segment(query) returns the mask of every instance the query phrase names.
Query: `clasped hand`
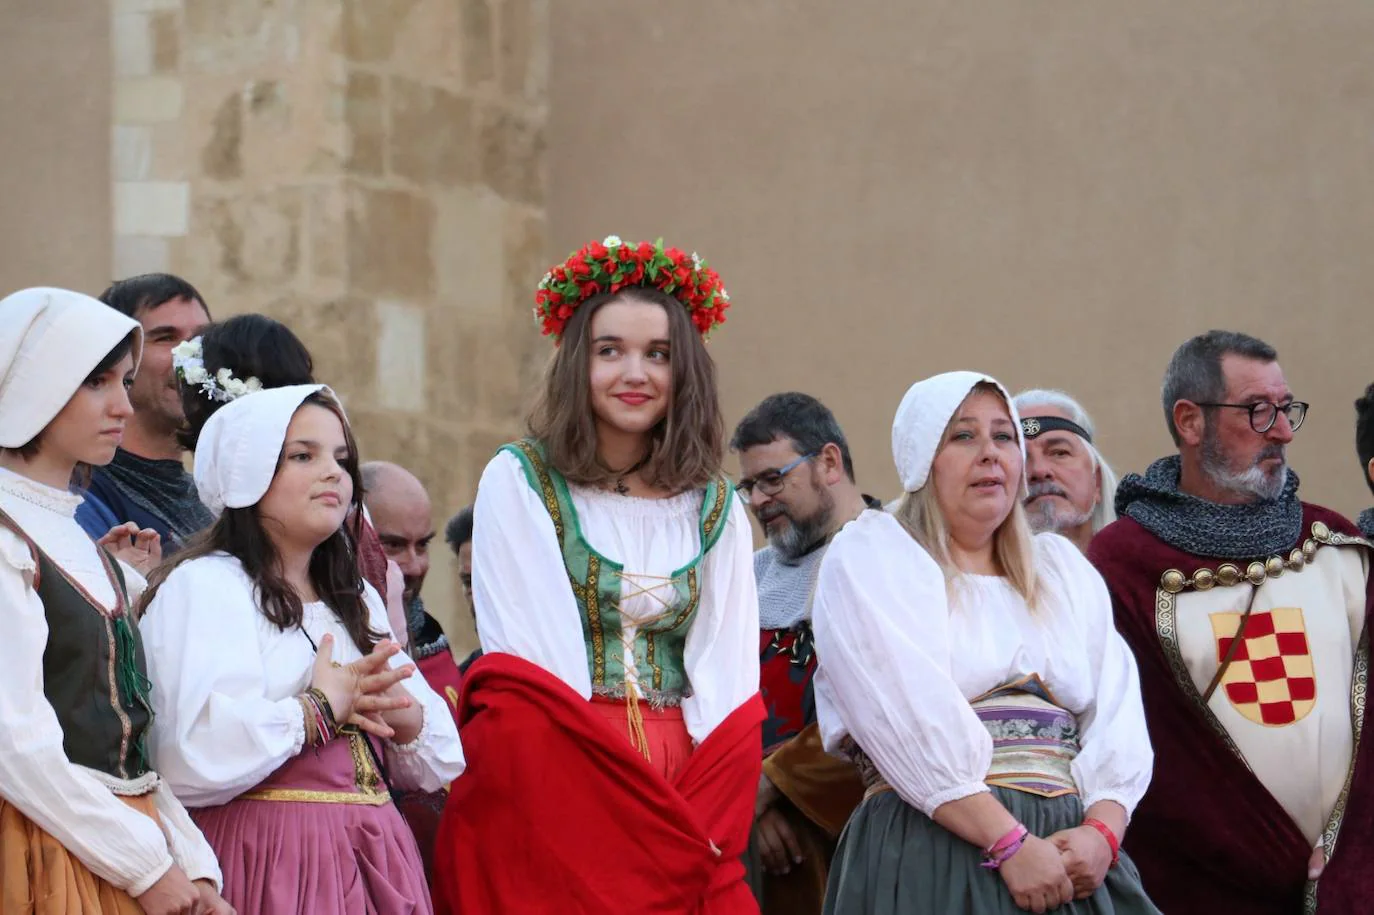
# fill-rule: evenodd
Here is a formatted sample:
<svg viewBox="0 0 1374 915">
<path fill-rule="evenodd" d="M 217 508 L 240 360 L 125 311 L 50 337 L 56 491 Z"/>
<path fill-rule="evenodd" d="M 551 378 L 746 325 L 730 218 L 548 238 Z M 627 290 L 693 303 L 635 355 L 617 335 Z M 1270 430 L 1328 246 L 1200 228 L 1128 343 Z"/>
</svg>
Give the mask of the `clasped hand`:
<svg viewBox="0 0 1374 915">
<path fill-rule="evenodd" d="M 324 692 L 340 725 L 347 724 L 384 739 L 399 738 L 398 742 L 406 742 L 415 736 L 410 726 L 421 713 L 400 683 L 414 674 L 413 665 L 391 668 L 388 661 L 401 650 L 393 640 L 385 639 L 378 643 L 369 654 L 347 665 L 337 665 L 332 662 L 333 637 L 327 633 L 320 641 L 310 685 Z M 414 725 L 413 730 L 417 734 L 420 726 Z"/>
<path fill-rule="evenodd" d="M 1054 833 L 1046 839 L 1029 836 L 1020 850 L 1001 866 L 1000 872 L 1019 908 L 1038 913 L 1049 911 L 1072 900 L 1089 898 L 1104 881 L 1112 862 L 1111 848 L 1103 836 L 1090 826 L 1081 826 Z"/>
</svg>

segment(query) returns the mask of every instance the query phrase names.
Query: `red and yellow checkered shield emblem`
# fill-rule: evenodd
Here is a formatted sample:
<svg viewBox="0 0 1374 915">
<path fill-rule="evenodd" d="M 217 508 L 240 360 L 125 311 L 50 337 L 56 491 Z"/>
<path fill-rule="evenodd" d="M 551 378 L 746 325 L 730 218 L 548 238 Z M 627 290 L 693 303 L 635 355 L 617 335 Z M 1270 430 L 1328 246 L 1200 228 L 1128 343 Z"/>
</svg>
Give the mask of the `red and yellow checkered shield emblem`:
<svg viewBox="0 0 1374 915">
<path fill-rule="evenodd" d="M 1220 686 L 1235 709 L 1248 719 L 1263 725 L 1277 727 L 1289 725 L 1305 717 L 1315 705 L 1316 689 L 1314 665 L 1310 652 L 1301 608 L 1285 607 L 1252 613 L 1246 624 L 1242 642 L 1236 649 L 1233 659 L 1220 682 Z M 1225 658 L 1230 649 L 1243 614 L 1236 612 L 1212 613 L 1210 617 L 1215 638 L 1218 664 Z"/>
</svg>

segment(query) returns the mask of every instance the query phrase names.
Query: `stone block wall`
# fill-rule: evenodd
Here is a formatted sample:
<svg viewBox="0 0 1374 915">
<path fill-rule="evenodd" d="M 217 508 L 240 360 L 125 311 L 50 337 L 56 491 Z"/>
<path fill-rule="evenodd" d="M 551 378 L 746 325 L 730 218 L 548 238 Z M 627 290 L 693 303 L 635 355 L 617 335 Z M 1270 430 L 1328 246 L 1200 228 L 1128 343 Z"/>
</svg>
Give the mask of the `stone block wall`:
<svg viewBox="0 0 1374 915">
<path fill-rule="evenodd" d="M 436 526 L 472 498 L 482 466 L 500 443 L 519 433 L 527 394 L 548 350 L 529 319 L 532 287 L 546 267 L 548 0 L 114 0 L 114 276 L 169 269 L 200 287 L 215 317 L 260 310 L 291 325 L 312 349 L 320 377 L 343 395 L 366 458 L 395 460 L 420 475 L 434 499 Z M 471 643 L 470 619 L 460 605 L 455 571 L 440 541 L 424 595 L 458 645 Z"/>
</svg>

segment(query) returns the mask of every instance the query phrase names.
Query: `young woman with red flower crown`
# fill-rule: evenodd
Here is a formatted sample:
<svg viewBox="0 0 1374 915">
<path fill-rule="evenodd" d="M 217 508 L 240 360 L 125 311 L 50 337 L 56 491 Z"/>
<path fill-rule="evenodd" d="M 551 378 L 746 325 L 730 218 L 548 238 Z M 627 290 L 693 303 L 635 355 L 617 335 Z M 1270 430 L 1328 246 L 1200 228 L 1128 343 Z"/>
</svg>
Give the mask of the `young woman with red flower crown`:
<svg viewBox="0 0 1374 915">
<path fill-rule="evenodd" d="M 723 432 L 712 361 L 702 341 L 730 304 L 718 276 L 697 257 L 657 243 L 628 244 L 613 236 L 583 248 L 543 278 L 536 293 L 536 319 L 559 344 L 530 423 L 530 437 L 503 447 L 483 473 L 475 509 L 473 557 L 474 603 L 485 654 L 468 672 L 460 712 L 470 769 L 453 787 L 436 850 L 437 911 L 514 915 L 622 911 L 716 915 L 757 912 L 739 861 L 747 842 L 760 766 L 756 595 L 747 514 L 721 470 Z"/>
</svg>

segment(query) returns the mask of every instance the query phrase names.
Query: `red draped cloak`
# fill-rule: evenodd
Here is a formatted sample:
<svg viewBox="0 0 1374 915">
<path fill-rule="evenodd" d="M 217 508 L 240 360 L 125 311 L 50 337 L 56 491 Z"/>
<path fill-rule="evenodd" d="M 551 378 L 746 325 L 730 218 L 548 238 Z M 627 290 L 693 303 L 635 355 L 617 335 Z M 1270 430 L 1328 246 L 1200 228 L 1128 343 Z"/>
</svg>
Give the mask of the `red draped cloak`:
<svg viewBox="0 0 1374 915">
<path fill-rule="evenodd" d="M 437 915 L 571 915 L 577 913 L 633 912 L 637 915 L 757 915 L 758 908 L 744 880 L 740 856 L 746 851 L 761 766 L 759 750 L 764 709 L 757 695 L 732 712 L 695 750 L 670 784 L 578 694 L 546 670 L 509 654 L 487 654 L 474 663 L 466 675 L 460 705 L 461 732 L 469 768 L 454 782 L 440 827 L 436 855 L 435 903 Z"/>
</svg>

